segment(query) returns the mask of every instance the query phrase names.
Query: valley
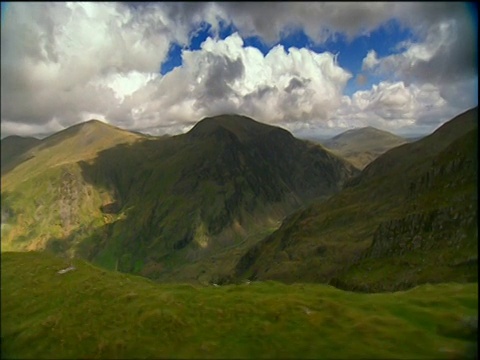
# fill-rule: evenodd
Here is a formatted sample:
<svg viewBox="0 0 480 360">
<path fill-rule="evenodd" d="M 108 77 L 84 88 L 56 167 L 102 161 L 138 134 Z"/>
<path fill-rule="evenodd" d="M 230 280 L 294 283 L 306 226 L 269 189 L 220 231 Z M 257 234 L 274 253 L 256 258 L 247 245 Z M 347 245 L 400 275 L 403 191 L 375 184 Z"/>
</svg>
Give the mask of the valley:
<svg viewBox="0 0 480 360">
<path fill-rule="evenodd" d="M 327 282 L 346 289 L 369 291 L 390 291 L 408 288 L 425 282 L 464 281 L 478 281 L 477 162 L 476 152 L 478 141 L 477 109 L 473 109 L 448 122 L 434 133 L 416 142 L 400 146 L 389 151 L 369 165 L 340 192 L 324 202 L 314 204 L 286 219 L 278 230 L 248 251 L 237 266 L 237 276 L 266 280 Z"/>
</svg>

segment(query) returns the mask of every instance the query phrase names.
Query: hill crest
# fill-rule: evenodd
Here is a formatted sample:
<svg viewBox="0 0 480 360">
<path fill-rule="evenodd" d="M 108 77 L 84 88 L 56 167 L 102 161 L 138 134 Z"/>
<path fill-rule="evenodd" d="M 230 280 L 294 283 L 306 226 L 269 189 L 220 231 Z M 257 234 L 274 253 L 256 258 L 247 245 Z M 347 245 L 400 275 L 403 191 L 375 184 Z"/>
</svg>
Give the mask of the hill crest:
<svg viewBox="0 0 480 360">
<path fill-rule="evenodd" d="M 293 139 L 293 136 L 286 130 L 281 128 L 256 121 L 246 116 L 231 114 L 225 114 L 212 117 L 207 117 L 199 121 L 187 134 L 189 136 L 193 138 L 203 138 L 226 131 L 232 134 L 241 141 L 245 141 L 266 133 L 272 131 L 278 131 L 288 133 Z"/>
<path fill-rule="evenodd" d="M 333 152 L 349 161 L 359 169 L 364 168 L 379 156 L 392 148 L 405 144 L 407 140 L 392 133 L 369 126 L 369 127 L 360 128 L 348 130 L 326 141 L 322 142 L 324 146 Z"/>
</svg>

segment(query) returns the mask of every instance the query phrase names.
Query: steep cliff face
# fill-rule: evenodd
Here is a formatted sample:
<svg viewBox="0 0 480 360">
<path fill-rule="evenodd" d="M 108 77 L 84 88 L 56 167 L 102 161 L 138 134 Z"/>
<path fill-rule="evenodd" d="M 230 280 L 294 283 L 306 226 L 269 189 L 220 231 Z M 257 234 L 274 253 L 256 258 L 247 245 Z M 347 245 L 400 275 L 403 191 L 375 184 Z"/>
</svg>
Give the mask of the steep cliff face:
<svg viewBox="0 0 480 360">
<path fill-rule="evenodd" d="M 478 158 L 476 154 L 478 143 L 477 129 L 473 129 L 453 142 L 423 167 L 424 171 L 418 174 L 404 191 L 403 200 L 408 209 L 403 216 L 394 215 L 378 224 L 372 238 L 372 244 L 353 261 L 349 269 L 333 279 L 332 283 L 341 288 L 365 291 L 388 291 L 407 288 L 423 282 L 470 281 L 478 281 L 478 205 L 477 176 Z"/>
</svg>

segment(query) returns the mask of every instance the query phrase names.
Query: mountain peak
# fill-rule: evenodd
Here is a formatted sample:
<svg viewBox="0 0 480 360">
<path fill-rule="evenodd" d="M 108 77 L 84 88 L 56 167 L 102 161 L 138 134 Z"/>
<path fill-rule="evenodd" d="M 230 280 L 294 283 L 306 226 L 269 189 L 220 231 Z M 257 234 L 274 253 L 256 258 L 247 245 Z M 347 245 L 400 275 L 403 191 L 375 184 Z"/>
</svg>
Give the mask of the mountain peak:
<svg viewBox="0 0 480 360">
<path fill-rule="evenodd" d="M 81 128 L 108 128 L 113 129 L 111 128 L 122 130 L 112 125 L 100 120 L 96 119 L 91 119 L 89 120 L 72 126 L 72 128 L 76 127 Z"/>
<path fill-rule="evenodd" d="M 226 114 L 217 116 L 204 118 L 195 125 L 187 134 L 194 138 L 202 138 L 210 136 L 221 131 L 226 131 L 234 135 L 240 140 L 245 140 L 279 128 L 258 122 L 248 117 L 234 114 Z"/>
<path fill-rule="evenodd" d="M 350 136 L 355 135 L 353 136 L 366 135 L 377 135 L 384 134 L 393 135 L 393 134 L 383 130 L 370 126 L 365 126 L 367 127 L 356 128 L 350 129 L 339 134 L 332 138 L 333 139 L 338 139 L 346 136 Z"/>
<path fill-rule="evenodd" d="M 331 150 L 335 151 L 360 169 L 362 169 L 381 154 L 392 148 L 403 144 L 407 142 L 405 139 L 386 131 L 369 126 L 368 127 L 358 128 L 348 130 L 322 143 L 326 147 Z"/>
<path fill-rule="evenodd" d="M 366 127 L 358 128 L 351 129 L 337 135 L 329 140 L 327 142 L 338 141 L 347 141 L 345 140 L 351 141 L 351 139 L 356 139 L 354 140 L 363 139 L 361 140 L 371 139 L 371 137 L 378 137 L 395 139 L 399 140 L 404 141 L 404 139 L 398 136 L 387 131 L 376 128 L 371 126 Z"/>
<path fill-rule="evenodd" d="M 99 124 L 97 125 L 104 124 L 108 124 L 102 121 L 97 119 L 91 119 L 89 120 L 88 120 L 82 123 L 85 124 Z"/>
</svg>

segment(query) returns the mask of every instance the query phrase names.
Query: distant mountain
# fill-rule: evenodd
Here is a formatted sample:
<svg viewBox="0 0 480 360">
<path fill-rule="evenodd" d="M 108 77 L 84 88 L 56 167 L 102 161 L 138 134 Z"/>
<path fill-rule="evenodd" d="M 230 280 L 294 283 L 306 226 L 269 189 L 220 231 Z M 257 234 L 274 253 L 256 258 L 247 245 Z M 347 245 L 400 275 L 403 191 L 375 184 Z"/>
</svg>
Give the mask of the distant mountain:
<svg viewBox="0 0 480 360">
<path fill-rule="evenodd" d="M 1 140 L 1 168 L 2 174 L 6 170 L 10 168 L 16 161 L 23 161 L 24 159 L 22 156 L 30 149 L 39 143 L 40 143 L 40 140 L 32 137 L 9 136 Z"/>
<path fill-rule="evenodd" d="M 2 176 L 13 168 L 21 164 L 21 167 L 25 169 L 24 176 L 31 176 L 27 173 L 31 170 L 30 161 L 27 166 L 26 160 L 40 157 L 32 163 L 41 164 L 44 169 L 52 166 L 56 166 L 64 162 L 71 163 L 81 160 L 89 159 L 96 156 L 100 151 L 122 143 L 128 143 L 143 138 L 141 135 L 122 130 L 110 125 L 97 120 L 92 120 L 78 124 L 40 140 L 33 138 L 22 138 L 14 136 L 2 139 Z M 19 152 L 17 143 L 18 144 L 24 144 Z M 6 155 L 3 154 L 4 147 L 8 150 Z M 15 156 L 8 155 L 15 152 L 19 154 Z"/>
<path fill-rule="evenodd" d="M 394 147 L 407 143 L 407 140 L 386 131 L 380 130 L 373 127 L 365 127 L 363 128 L 349 130 L 338 135 L 328 140 L 322 141 L 321 144 L 336 154 L 348 160 L 359 169 L 362 169 L 383 153 Z"/>
<path fill-rule="evenodd" d="M 272 279 L 288 282 L 300 281 L 327 282 L 339 287 L 352 290 L 371 291 L 397 290 L 414 286 L 421 283 L 478 281 L 477 269 L 478 265 L 477 177 L 478 161 L 478 107 L 462 114 L 445 124 L 432 134 L 416 142 L 402 145 L 390 150 L 367 166 L 360 175 L 352 179 L 343 190 L 326 201 L 312 205 L 288 217 L 279 229 L 250 249 L 241 259 L 236 267 L 236 276 L 241 278 Z"/>
<path fill-rule="evenodd" d="M 30 151 L 33 157 L 2 176 L 2 248 L 11 250 L 46 249 L 58 253 L 83 257 L 109 268 L 135 273 L 163 280 L 208 280 L 231 270 L 246 248 L 277 226 L 280 220 L 292 211 L 316 199 L 326 198 L 339 191 L 345 182 L 358 173 L 354 167 L 318 146 L 297 139 L 285 130 L 260 123 L 246 117 L 228 115 L 203 119 L 186 134 L 161 138 L 144 137 L 95 121 L 75 126 L 45 139 Z"/>
</svg>

